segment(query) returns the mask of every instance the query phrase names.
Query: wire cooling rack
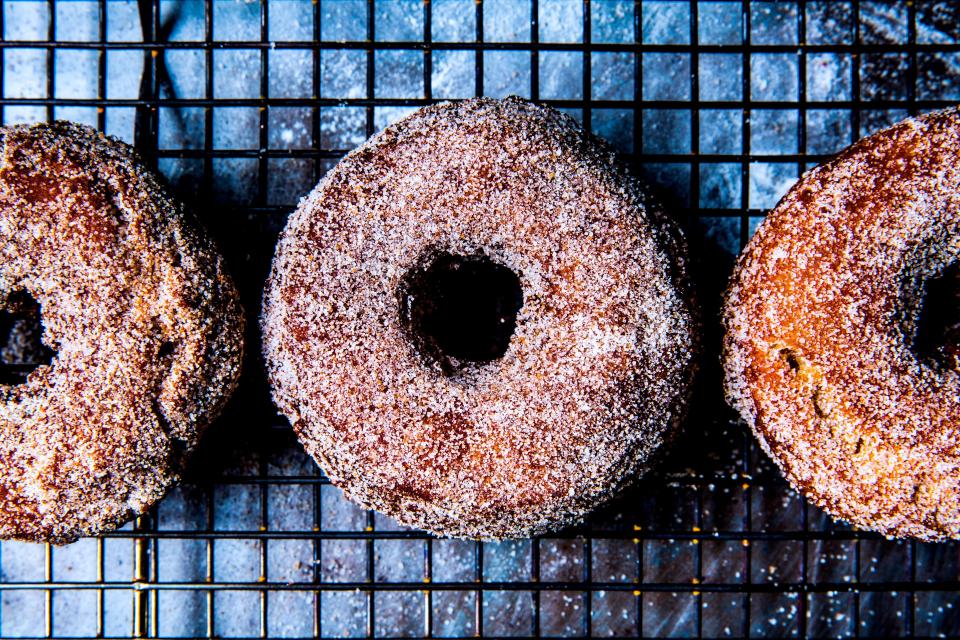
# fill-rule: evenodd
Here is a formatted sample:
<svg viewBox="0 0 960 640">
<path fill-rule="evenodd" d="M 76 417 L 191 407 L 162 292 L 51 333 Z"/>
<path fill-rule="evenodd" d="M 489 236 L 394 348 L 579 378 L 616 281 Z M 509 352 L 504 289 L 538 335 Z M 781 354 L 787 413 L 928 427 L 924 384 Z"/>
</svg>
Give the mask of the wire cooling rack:
<svg viewBox="0 0 960 640">
<path fill-rule="evenodd" d="M 252 1 L 3 0 L 0 12 L 4 123 L 62 118 L 83 121 L 132 142 L 199 214 L 226 254 L 248 308 L 250 355 L 240 390 L 195 457 L 185 483 L 148 514 L 115 533 L 61 547 L 5 542 L 0 545 L 0 636 L 310 637 L 431 636 L 867 637 L 960 636 L 960 545 L 890 541 L 834 523 L 791 491 L 722 401 L 719 390 L 717 307 L 734 257 L 767 210 L 805 169 L 873 130 L 909 115 L 960 101 L 960 8 L 956 2 L 704 2 L 597 0 L 270 0 Z M 321 476 L 269 402 L 254 318 L 276 237 L 297 200 L 350 148 L 411 109 L 443 99 L 519 94 L 563 109 L 618 147 L 688 225 L 705 314 L 707 355 L 695 408 L 683 435 L 656 472 L 580 528 L 533 540 L 488 544 L 434 539 L 351 505 Z"/>
</svg>

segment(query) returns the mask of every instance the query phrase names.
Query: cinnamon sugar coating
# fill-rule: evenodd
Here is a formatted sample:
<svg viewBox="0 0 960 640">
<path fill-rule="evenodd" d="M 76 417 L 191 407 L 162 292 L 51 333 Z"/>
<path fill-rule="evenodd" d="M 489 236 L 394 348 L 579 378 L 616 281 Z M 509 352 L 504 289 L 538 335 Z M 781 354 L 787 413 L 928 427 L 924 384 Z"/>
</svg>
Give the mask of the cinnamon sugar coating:
<svg viewBox="0 0 960 640">
<path fill-rule="evenodd" d="M 856 143 L 837 158 L 807 173 L 767 217 L 742 254 L 727 295 L 725 357 L 727 398 L 752 426 L 764 450 L 775 460 L 793 486 L 832 515 L 883 534 L 931 540 L 960 537 L 960 374 L 955 356 L 936 362 L 913 349 L 927 282 L 960 259 L 960 110 L 952 109 L 913 118 Z"/>
<path fill-rule="evenodd" d="M 28 294 L 40 304 L 43 343 L 56 352 L 52 361 L 33 370 L 22 385 L 0 385 L 0 537 L 61 543 L 114 528 L 150 507 L 176 481 L 183 462 L 209 421 L 217 415 L 236 384 L 241 362 L 243 321 L 237 294 L 217 252 L 149 171 L 140 165 L 131 147 L 84 126 L 65 122 L 0 128 L 0 302 L 7 306 L 14 297 Z"/>
<path fill-rule="evenodd" d="M 377 135 L 349 155 L 299 204 L 279 242 L 263 303 L 264 349 L 275 400 L 310 454 L 351 499 L 411 526 L 448 536 L 491 539 L 525 537 L 577 523 L 647 467 L 653 454 L 670 436 L 683 413 L 690 386 L 696 342 L 691 298 L 679 230 L 616 161 L 609 148 L 585 133 L 570 117 L 513 97 L 505 100 L 478 99 L 423 108 Z M 401 325 L 397 290 L 405 275 L 428 255 L 435 253 L 485 257 L 517 274 L 524 297 L 506 353 L 494 361 L 473 363 L 452 373 L 423 359 Z"/>
</svg>

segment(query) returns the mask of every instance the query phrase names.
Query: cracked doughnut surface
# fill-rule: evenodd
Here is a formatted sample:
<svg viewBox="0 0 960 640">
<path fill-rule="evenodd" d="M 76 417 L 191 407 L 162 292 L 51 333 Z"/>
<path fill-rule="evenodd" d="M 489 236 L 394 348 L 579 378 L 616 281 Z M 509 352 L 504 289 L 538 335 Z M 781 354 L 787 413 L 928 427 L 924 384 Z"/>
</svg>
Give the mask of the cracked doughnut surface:
<svg viewBox="0 0 960 640">
<path fill-rule="evenodd" d="M 214 247 L 124 143 L 77 124 L 55 123 L 0 128 L 0 303 L 7 309 L 26 294 L 40 304 L 43 344 L 56 353 L 50 363 L 35 368 L 21 385 L 0 384 L 0 537 L 62 543 L 114 528 L 150 507 L 176 481 L 186 455 L 194 448 L 204 427 L 217 415 L 235 386 L 241 364 L 243 320 L 237 294 Z"/>
<path fill-rule="evenodd" d="M 263 315 L 264 349 L 275 399 L 308 451 L 349 498 L 393 516 L 403 524 L 448 536 L 479 538 L 521 538 L 577 523 L 644 469 L 681 419 L 692 376 L 696 332 L 680 231 L 615 160 L 609 148 L 582 131 L 572 118 L 514 97 L 504 100 L 479 99 L 424 108 L 390 127 L 347 156 L 297 208 L 281 237 L 266 290 Z M 408 274 L 435 256 L 434 266 L 465 256 L 463 269 L 473 272 L 482 261 L 500 278 L 506 268 L 516 276 L 523 296 L 513 333 L 501 356 L 465 364 L 452 357 L 440 362 L 419 351 L 401 320 Z"/>
<path fill-rule="evenodd" d="M 832 515 L 883 534 L 931 540 L 960 537 L 960 371 L 956 341 L 957 327 L 946 326 L 937 358 L 915 349 L 926 293 L 936 279 L 951 278 L 960 255 L 960 112 L 955 108 L 907 120 L 856 143 L 835 159 L 807 173 L 761 224 L 742 255 L 727 295 L 725 352 L 726 394 L 794 487 Z M 936 302 L 957 312 L 957 282 L 953 282 L 953 298 Z"/>
</svg>

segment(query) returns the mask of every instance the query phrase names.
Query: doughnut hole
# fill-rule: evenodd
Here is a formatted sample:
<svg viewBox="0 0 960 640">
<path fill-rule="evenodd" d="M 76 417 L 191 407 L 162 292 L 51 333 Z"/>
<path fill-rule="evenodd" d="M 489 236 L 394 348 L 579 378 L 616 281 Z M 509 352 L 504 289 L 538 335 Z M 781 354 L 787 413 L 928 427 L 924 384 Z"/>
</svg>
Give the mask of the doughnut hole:
<svg viewBox="0 0 960 640">
<path fill-rule="evenodd" d="M 934 364 L 937 368 L 960 370 L 960 262 L 954 262 L 925 282 L 923 299 L 921 304 L 913 346 L 914 353 L 923 361 Z"/>
<path fill-rule="evenodd" d="M 40 303 L 26 290 L 16 290 L 8 295 L 0 312 L 0 384 L 17 385 L 26 382 L 30 373 L 42 366 L 50 365 L 57 353 L 42 342 L 43 332 Z"/>
<path fill-rule="evenodd" d="M 440 251 L 428 257 L 403 277 L 398 293 L 401 323 L 417 351 L 428 363 L 437 365 L 445 375 L 453 375 L 469 365 L 497 360 L 505 354 L 516 326 L 516 317 L 523 304 L 523 295 L 518 274 L 483 255 L 455 255 Z"/>
</svg>

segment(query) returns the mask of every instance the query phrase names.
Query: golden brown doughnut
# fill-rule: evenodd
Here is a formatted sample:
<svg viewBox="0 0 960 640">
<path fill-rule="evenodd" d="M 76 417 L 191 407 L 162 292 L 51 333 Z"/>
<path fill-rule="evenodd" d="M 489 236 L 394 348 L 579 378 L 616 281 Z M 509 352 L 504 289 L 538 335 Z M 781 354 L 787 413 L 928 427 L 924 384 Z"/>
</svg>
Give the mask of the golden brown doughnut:
<svg viewBox="0 0 960 640">
<path fill-rule="evenodd" d="M 956 351 L 957 328 L 946 321 L 935 349 L 923 346 L 921 326 L 932 312 L 957 314 L 957 284 L 943 281 L 955 277 L 960 248 L 960 110 L 951 109 L 907 120 L 855 144 L 835 159 L 807 173 L 769 214 L 742 254 L 727 296 L 725 353 L 726 389 L 729 400 L 750 424 L 762 445 L 798 490 L 831 514 L 868 530 L 929 540 L 960 537 L 960 370 Z M 954 298 L 924 302 L 926 293 L 945 284 Z"/>
<path fill-rule="evenodd" d="M 79 124 L 57 123 L 0 128 L 0 302 L 7 312 L 23 310 L 25 303 L 39 303 L 43 345 L 56 353 L 50 363 L 37 367 L 22 384 L 0 384 L 0 537 L 61 543 L 114 528 L 154 504 L 172 484 L 207 423 L 217 415 L 236 384 L 242 353 L 242 317 L 237 294 L 219 255 L 126 144 Z"/>
<path fill-rule="evenodd" d="M 275 399 L 311 455 L 350 498 L 391 515 L 404 524 L 448 536 L 479 538 L 524 537 L 578 522 L 646 466 L 681 417 L 690 386 L 696 338 L 680 232 L 615 161 L 611 151 L 559 112 L 515 98 L 501 101 L 484 99 L 425 107 L 372 138 L 330 172 L 292 216 L 278 246 L 267 287 L 262 321 L 265 354 Z"/>
</svg>

